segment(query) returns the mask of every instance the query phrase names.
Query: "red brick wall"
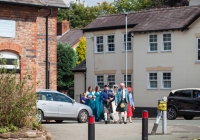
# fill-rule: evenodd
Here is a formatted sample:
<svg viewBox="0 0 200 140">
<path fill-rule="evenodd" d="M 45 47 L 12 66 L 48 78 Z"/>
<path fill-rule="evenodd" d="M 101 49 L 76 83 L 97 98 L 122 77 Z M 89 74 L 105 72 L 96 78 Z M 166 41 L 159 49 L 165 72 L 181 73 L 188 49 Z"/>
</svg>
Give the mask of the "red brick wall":
<svg viewBox="0 0 200 140">
<path fill-rule="evenodd" d="M 4 4 L 0 4 L 1 9 L 0 12 L 0 19 L 12 20 L 16 20 L 16 34 L 15 38 L 10 38 L 0 37 L 0 51 L 10 51 L 15 53 L 20 56 L 21 64 L 21 76 L 22 78 L 27 69 L 32 70 L 33 74 L 33 79 L 32 83 L 38 83 L 36 88 L 40 88 L 44 89 L 46 81 L 45 80 L 45 70 L 46 64 L 45 66 L 46 48 L 46 23 L 45 25 L 46 20 L 45 16 L 49 14 L 50 10 L 39 9 L 35 7 L 22 6 L 16 5 Z M 50 88 L 57 90 L 57 78 L 56 73 L 57 75 L 56 68 L 57 57 L 56 44 L 57 46 L 56 37 L 56 33 L 57 33 L 56 29 L 57 23 L 56 18 L 57 14 L 57 10 L 58 9 L 54 8 L 52 14 L 49 18 L 49 27 L 48 25 L 49 31 L 49 50 L 50 72 Z"/>
</svg>

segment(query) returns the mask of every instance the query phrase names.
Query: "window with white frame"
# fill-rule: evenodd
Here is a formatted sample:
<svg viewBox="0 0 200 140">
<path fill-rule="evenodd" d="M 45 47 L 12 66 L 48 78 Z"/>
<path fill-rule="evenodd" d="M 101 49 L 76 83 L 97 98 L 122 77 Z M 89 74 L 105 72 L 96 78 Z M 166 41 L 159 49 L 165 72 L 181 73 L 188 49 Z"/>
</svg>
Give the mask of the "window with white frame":
<svg viewBox="0 0 200 140">
<path fill-rule="evenodd" d="M 100 53 L 103 52 L 104 45 L 103 44 L 103 36 L 96 36 L 96 53 Z"/>
<path fill-rule="evenodd" d="M 197 41 L 197 61 L 200 61 L 200 38 L 198 38 Z"/>
<path fill-rule="evenodd" d="M 127 85 L 128 87 L 132 87 L 132 75 L 127 75 Z M 123 75 L 123 80 L 126 85 L 126 75 Z"/>
<path fill-rule="evenodd" d="M 110 52 L 114 52 L 115 50 L 115 36 L 113 35 L 108 35 L 107 38 L 107 51 Z"/>
<path fill-rule="evenodd" d="M 127 51 L 131 51 L 132 49 L 132 39 L 131 34 L 128 34 L 127 39 Z M 123 34 L 123 51 L 126 51 L 126 34 Z"/>
<path fill-rule="evenodd" d="M 163 45 L 162 51 L 171 51 L 172 46 L 170 45 L 172 45 L 171 40 L 171 33 L 165 33 L 167 34 L 163 34 L 163 43 L 162 47 Z"/>
<path fill-rule="evenodd" d="M 163 72 L 162 75 L 162 88 L 165 89 L 171 89 L 171 72 Z"/>
<path fill-rule="evenodd" d="M 107 78 L 107 83 L 110 89 L 112 89 L 115 84 L 115 75 L 108 75 Z"/>
<path fill-rule="evenodd" d="M 152 52 L 157 52 L 157 34 L 152 34 L 150 35 L 149 36 L 149 50 L 147 51 Z"/>
<path fill-rule="evenodd" d="M 101 89 L 105 88 L 104 87 L 104 76 L 102 75 L 96 75 L 96 86 L 97 84 L 100 88 Z"/>
<path fill-rule="evenodd" d="M 158 76 L 157 72 L 153 72 L 155 73 L 148 73 L 148 88 L 151 89 L 157 89 L 157 88 L 158 84 L 157 86 L 158 81 L 156 80 L 158 80 Z"/>
<path fill-rule="evenodd" d="M 3 61 L 1 65 L 0 63 L 0 66 L 5 68 L 9 70 L 15 69 L 19 70 L 20 69 L 19 60 L 19 56 L 16 54 L 11 52 L 3 51 L 4 52 L 0 52 L 0 59 L 1 57 Z"/>
</svg>

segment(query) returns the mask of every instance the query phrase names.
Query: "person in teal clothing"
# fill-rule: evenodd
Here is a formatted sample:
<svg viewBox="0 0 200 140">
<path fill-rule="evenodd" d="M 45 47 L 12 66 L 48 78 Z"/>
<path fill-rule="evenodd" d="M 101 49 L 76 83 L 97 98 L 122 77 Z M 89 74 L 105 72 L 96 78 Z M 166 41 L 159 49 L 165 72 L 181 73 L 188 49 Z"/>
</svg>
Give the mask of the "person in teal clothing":
<svg viewBox="0 0 200 140">
<path fill-rule="evenodd" d="M 103 101 L 101 99 L 101 94 L 100 87 L 98 86 L 96 86 L 95 91 L 95 98 L 96 96 L 95 101 L 95 107 L 94 111 L 95 119 L 96 121 L 100 121 L 103 120 L 104 116 L 103 115 Z"/>
<path fill-rule="evenodd" d="M 85 105 L 89 106 L 92 110 L 94 115 L 95 109 L 95 100 L 96 96 L 95 98 L 92 86 L 89 86 L 88 89 L 89 90 L 85 93 L 87 94 L 86 99 Z"/>
</svg>

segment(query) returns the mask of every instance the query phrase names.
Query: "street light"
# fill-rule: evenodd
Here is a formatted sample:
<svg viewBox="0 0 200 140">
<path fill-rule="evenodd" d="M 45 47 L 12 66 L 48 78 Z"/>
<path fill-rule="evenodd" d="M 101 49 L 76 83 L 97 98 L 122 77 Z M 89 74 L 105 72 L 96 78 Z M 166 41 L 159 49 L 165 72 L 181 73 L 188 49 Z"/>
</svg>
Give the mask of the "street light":
<svg viewBox="0 0 200 140">
<path fill-rule="evenodd" d="M 127 29 L 127 17 L 128 13 L 124 13 L 124 14 L 126 18 L 126 22 L 125 26 L 126 32 L 126 38 L 125 49 L 126 51 L 125 52 L 125 56 L 126 60 L 125 58 L 126 63 L 125 61 L 125 65 L 126 69 L 125 67 L 126 72 L 126 76 L 125 74 L 126 79 L 125 84 L 127 88 L 127 36 L 128 38 Z"/>
</svg>

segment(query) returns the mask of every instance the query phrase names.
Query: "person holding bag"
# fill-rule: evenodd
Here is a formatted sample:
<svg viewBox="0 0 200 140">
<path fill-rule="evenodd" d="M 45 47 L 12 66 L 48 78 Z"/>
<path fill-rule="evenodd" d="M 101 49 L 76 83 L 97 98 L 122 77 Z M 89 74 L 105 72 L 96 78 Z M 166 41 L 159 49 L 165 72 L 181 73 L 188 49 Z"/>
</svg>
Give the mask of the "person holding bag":
<svg viewBox="0 0 200 140">
<path fill-rule="evenodd" d="M 119 123 L 122 124 L 122 117 L 121 113 L 124 112 L 124 124 L 127 124 L 127 115 L 128 107 L 129 99 L 129 95 L 128 91 L 125 87 L 125 85 L 126 84 L 122 83 L 121 82 L 120 87 L 117 91 L 115 98 L 115 103 L 117 107 L 116 110 L 118 112 L 119 118 Z"/>
</svg>

